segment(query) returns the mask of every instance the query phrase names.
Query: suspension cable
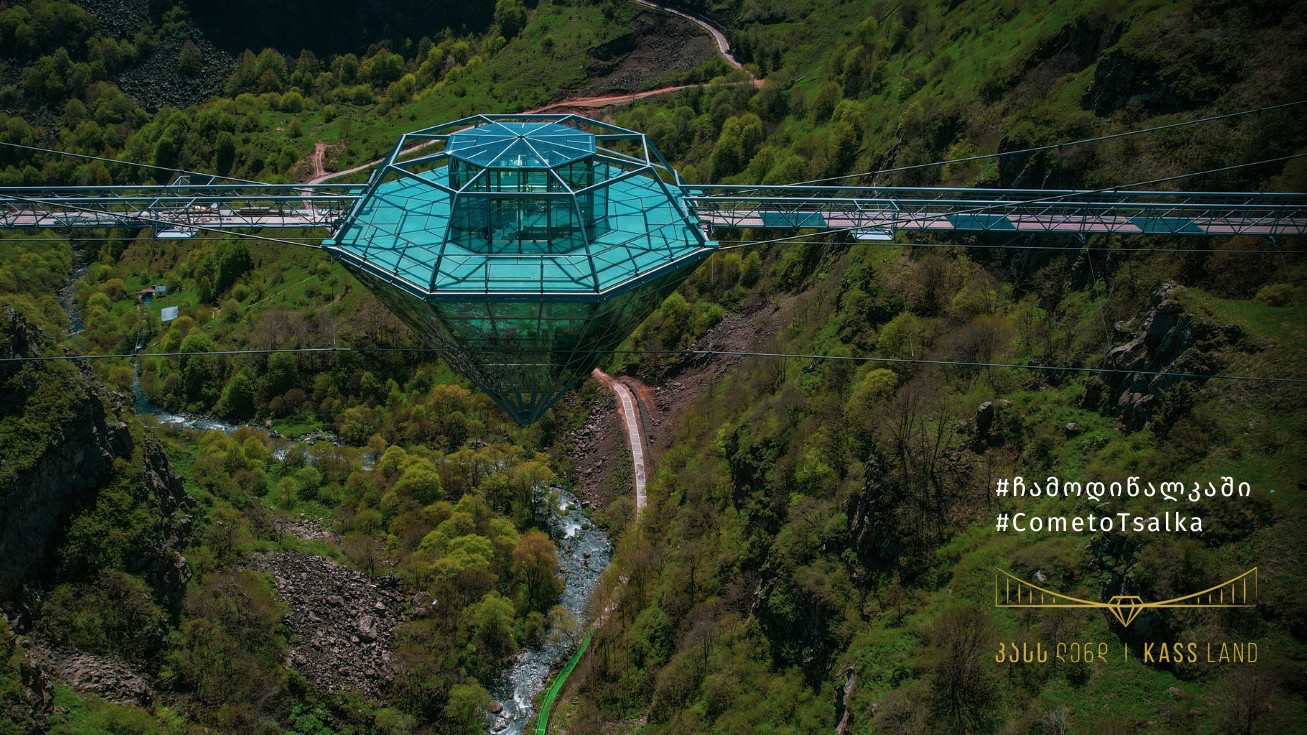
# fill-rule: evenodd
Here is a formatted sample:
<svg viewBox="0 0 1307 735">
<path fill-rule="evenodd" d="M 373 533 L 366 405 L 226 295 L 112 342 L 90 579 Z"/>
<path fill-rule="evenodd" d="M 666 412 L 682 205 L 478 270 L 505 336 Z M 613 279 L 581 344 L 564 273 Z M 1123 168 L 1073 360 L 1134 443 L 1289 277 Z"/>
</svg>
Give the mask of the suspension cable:
<svg viewBox="0 0 1307 735">
<path fill-rule="evenodd" d="M 0 145 L 20 149 L 50 154 L 79 158 L 167 172 L 210 177 L 238 183 L 258 185 L 260 182 L 208 173 L 141 163 L 91 155 L 58 150 L 9 142 L 0 141 Z"/>
<path fill-rule="evenodd" d="M 1201 124 L 1306 104 L 1307 99 L 1217 115 L 1129 131 L 1008 151 L 990 153 L 926 163 L 880 169 L 858 173 L 822 178 L 788 185 L 795 186 L 871 176 L 919 169 L 1037 152 L 1068 147 Z"/>
<path fill-rule="evenodd" d="M 1099 368 L 1053 365 L 894 357 L 827 355 L 820 354 L 700 349 L 665 350 L 618 349 L 609 351 L 599 350 L 571 350 L 576 354 L 614 354 L 680 356 L 710 356 L 826 360 L 865 363 L 907 364 L 960 367 L 1024 369 L 1057 372 L 1123 374 L 1240 381 L 1256 381 L 1278 383 L 1307 384 L 1307 377 L 1278 377 L 1235 374 L 1210 374 L 1137 370 L 1122 368 Z M 458 349 L 423 347 L 336 347 L 275 348 L 218 350 L 207 352 L 169 351 L 171 352 L 25 356 L 0 358 L 0 363 L 46 362 L 76 360 L 163 358 L 268 355 L 277 354 L 362 352 L 367 353 L 465 354 L 489 353 L 496 354 L 539 354 L 533 351 L 516 348 L 495 349 L 485 348 Z"/>
</svg>

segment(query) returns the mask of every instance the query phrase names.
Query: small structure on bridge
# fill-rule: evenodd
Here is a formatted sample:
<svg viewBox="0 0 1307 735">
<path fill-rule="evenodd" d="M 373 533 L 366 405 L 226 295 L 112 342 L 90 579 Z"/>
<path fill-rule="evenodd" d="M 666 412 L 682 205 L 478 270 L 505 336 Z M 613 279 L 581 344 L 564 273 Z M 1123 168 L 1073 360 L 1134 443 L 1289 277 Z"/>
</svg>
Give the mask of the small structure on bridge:
<svg viewBox="0 0 1307 735">
<path fill-rule="evenodd" d="M 325 246 L 409 326 L 442 351 L 447 362 L 487 392 L 514 419 L 524 424 L 536 421 L 561 394 L 584 378 L 652 312 L 715 247 L 683 200 L 680 177 L 643 134 L 573 115 L 482 115 L 405 135 L 372 175 L 363 195 Z"/>
</svg>

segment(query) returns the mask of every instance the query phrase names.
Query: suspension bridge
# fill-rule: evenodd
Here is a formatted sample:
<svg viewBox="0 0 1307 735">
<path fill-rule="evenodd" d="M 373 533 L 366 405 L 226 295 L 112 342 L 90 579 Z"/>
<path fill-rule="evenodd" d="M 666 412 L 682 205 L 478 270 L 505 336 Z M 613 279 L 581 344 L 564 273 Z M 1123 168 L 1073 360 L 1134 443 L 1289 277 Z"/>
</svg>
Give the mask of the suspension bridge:
<svg viewBox="0 0 1307 735">
<path fill-rule="evenodd" d="M 893 243 L 901 232 L 1091 235 L 1258 236 L 1272 240 L 1307 235 L 1307 195 L 1299 193 L 1168 191 L 1144 189 L 1195 176 L 1190 174 L 1106 189 L 1085 190 L 889 187 L 817 183 L 784 186 L 687 184 L 643 133 L 571 114 L 477 115 L 404 135 L 363 184 L 261 184 L 187 172 L 166 185 L 0 188 L 0 228 L 49 230 L 149 228 L 161 239 L 188 239 L 206 232 L 321 248 L 344 265 L 390 309 L 521 424 L 536 421 L 561 394 L 589 374 L 706 258 L 721 249 L 717 236 L 730 231 L 845 233 L 854 241 Z M 288 229 L 313 239 L 280 237 Z M 1282 162 L 1287 157 L 1221 169 Z"/>
<path fill-rule="evenodd" d="M 1145 234 L 1278 237 L 1307 235 L 1307 195 L 1288 193 L 1194 192 L 869 187 L 768 187 L 734 185 L 686 187 L 685 202 L 705 231 L 740 229 L 849 231 L 857 241 L 892 241 L 898 231 L 1141 235 Z M 364 184 L 191 184 L 184 182 L 154 186 L 0 188 L 0 227 L 10 229 L 94 229 L 150 226 L 162 238 L 182 238 L 207 230 L 318 229 L 327 237 L 336 232 L 367 189 Z"/>
</svg>

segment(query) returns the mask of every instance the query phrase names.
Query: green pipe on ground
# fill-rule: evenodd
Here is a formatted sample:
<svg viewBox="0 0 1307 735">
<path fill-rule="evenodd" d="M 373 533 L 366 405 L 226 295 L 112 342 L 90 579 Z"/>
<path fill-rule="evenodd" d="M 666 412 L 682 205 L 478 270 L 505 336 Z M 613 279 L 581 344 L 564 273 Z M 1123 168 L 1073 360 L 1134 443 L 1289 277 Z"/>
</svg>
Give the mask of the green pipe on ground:
<svg viewBox="0 0 1307 735">
<path fill-rule="evenodd" d="M 549 717 L 555 700 L 564 685 L 567 678 L 576 666 L 587 649 L 595 629 L 591 628 L 586 631 L 577 649 L 560 672 L 547 692 L 542 704 L 536 728 L 536 735 L 547 735 Z"/>
</svg>

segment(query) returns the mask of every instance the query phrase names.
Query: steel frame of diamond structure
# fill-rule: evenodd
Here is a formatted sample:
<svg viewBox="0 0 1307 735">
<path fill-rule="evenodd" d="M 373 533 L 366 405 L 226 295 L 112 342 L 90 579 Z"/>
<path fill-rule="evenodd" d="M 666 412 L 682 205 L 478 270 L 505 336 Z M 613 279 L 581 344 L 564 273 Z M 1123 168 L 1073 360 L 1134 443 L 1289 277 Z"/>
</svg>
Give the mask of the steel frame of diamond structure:
<svg viewBox="0 0 1307 735">
<path fill-rule="evenodd" d="M 0 229 L 91 229 L 152 226 L 159 238 L 186 239 L 203 232 L 238 236 L 266 229 L 327 229 L 333 234 L 321 244 L 397 314 L 521 424 L 538 420 L 553 401 L 613 351 L 717 246 L 704 232 L 739 230 L 843 232 L 854 241 L 894 242 L 898 232 L 985 232 L 1071 235 L 1143 235 L 1307 237 L 1307 196 L 1300 192 L 1175 192 L 1122 189 L 1030 190 L 783 185 L 697 185 L 690 189 L 642 134 L 575 115 L 479 115 L 408 134 L 379 165 L 366 184 L 261 184 L 187 172 L 169 185 L 0 187 Z"/>
<path fill-rule="evenodd" d="M 452 366 L 488 393 L 510 416 L 524 425 L 536 421 L 561 394 L 584 378 L 633 331 L 715 248 L 683 199 L 681 178 L 643 134 L 574 115 L 479 115 L 405 135 L 373 173 L 358 202 L 324 246 L 406 323 L 442 352 Z"/>
</svg>

